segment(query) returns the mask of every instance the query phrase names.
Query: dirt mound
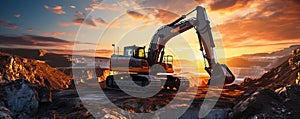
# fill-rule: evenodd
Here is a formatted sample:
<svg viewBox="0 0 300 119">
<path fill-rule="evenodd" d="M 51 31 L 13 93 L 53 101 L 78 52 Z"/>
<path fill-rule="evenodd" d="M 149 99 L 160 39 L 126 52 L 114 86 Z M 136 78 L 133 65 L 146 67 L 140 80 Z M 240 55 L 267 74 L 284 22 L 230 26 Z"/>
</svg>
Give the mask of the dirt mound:
<svg viewBox="0 0 300 119">
<path fill-rule="evenodd" d="M 300 79 L 300 47 L 292 52 L 292 56 L 286 61 L 282 64 L 277 67 L 272 69 L 257 79 L 245 79 L 241 86 L 245 87 L 246 89 L 249 88 L 255 88 L 260 87 L 267 88 L 275 90 L 275 89 L 289 85 L 294 84 Z"/>
<path fill-rule="evenodd" d="M 0 83 L 5 83 L 10 82 L 17 79 L 25 79 L 31 83 L 45 86 L 51 89 L 66 89 L 71 83 L 72 79 L 71 77 L 66 75 L 62 72 L 54 68 L 53 68 L 46 64 L 37 60 L 34 60 L 20 57 L 0 52 Z"/>
</svg>

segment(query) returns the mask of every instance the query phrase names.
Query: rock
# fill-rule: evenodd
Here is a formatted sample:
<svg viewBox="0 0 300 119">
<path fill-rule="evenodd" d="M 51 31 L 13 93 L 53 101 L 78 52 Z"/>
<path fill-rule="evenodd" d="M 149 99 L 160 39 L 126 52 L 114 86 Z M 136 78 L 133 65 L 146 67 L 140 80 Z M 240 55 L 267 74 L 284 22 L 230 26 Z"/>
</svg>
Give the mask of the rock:
<svg viewBox="0 0 300 119">
<path fill-rule="evenodd" d="M 205 119 L 227 119 L 228 117 L 229 109 L 213 109 L 206 115 Z"/>
<path fill-rule="evenodd" d="M 39 105 L 38 114 L 36 117 L 46 119 L 70 119 L 80 119 L 93 118 L 92 114 L 90 114 L 83 104 L 79 98 L 77 93 L 75 89 L 71 90 L 67 90 L 53 91 L 53 101 L 51 104 L 47 104 L 43 103 Z"/>
<path fill-rule="evenodd" d="M 41 86 L 36 86 L 36 88 L 35 88 L 38 93 L 38 96 L 39 102 L 44 103 L 51 103 L 52 101 L 52 94 L 51 90 L 47 87 Z"/>
<path fill-rule="evenodd" d="M 289 64 L 292 70 L 294 70 L 298 68 L 299 66 L 300 68 L 300 48 L 298 49 L 297 49 L 292 52 L 292 56 L 289 60 Z"/>
<path fill-rule="evenodd" d="M 284 118 L 288 117 L 287 113 L 286 112 L 286 106 L 285 106 L 282 98 L 277 94 L 273 91 L 269 89 L 256 89 L 258 90 L 247 91 L 242 95 L 236 99 L 235 104 L 232 111 L 229 116 L 231 118 L 235 119 L 254 118 Z"/>
<path fill-rule="evenodd" d="M 291 119 L 292 118 L 299 118 L 300 116 L 300 86 L 296 85 L 291 85 L 293 86 L 286 87 L 286 91 L 280 93 L 280 94 L 284 99 L 284 104 L 286 105 L 288 112 L 290 112 Z"/>
<path fill-rule="evenodd" d="M 236 84 L 232 84 L 230 85 L 226 85 L 222 88 L 224 89 L 235 90 L 241 90 L 245 89 L 241 86 Z"/>
<path fill-rule="evenodd" d="M 10 83 L 5 86 L 5 90 L 7 95 L 7 107 L 11 110 L 12 114 L 12 117 L 19 119 L 28 119 L 34 116 L 38 108 L 38 101 L 37 92 L 30 87 L 30 83 L 24 79 L 19 79 L 21 80 L 17 80 Z"/>
<path fill-rule="evenodd" d="M 300 86 L 298 85 L 290 85 L 292 86 L 283 87 L 279 88 L 274 91 L 269 89 L 265 89 L 249 90 L 235 100 L 235 106 L 234 106 L 232 111 L 230 114 L 230 118 L 236 119 L 245 118 L 299 118 L 300 116 Z"/>
<path fill-rule="evenodd" d="M 7 102 L 6 94 L 4 86 L 4 84 L 0 84 L 0 106 L 5 106 L 3 107 L 7 106 L 5 104 L 5 102 Z"/>
<path fill-rule="evenodd" d="M 40 117 L 40 119 L 56 119 L 56 116 L 55 111 L 49 111 L 51 112 L 43 113 Z"/>
<path fill-rule="evenodd" d="M 11 114 L 10 110 L 5 107 L 1 106 L 0 107 L 0 119 L 12 119 L 10 115 Z"/>
</svg>

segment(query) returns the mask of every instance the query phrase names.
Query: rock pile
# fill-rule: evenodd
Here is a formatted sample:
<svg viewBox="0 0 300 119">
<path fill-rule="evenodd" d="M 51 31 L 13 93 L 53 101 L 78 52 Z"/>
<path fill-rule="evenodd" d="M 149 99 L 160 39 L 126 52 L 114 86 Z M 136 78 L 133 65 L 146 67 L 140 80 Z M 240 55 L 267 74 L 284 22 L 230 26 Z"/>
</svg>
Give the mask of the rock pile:
<svg viewBox="0 0 300 119">
<path fill-rule="evenodd" d="M 33 60 L 3 53 L 0 52 L 0 83 L 7 83 L 17 79 L 25 79 L 32 84 L 36 84 L 45 86 L 51 89 L 64 89 L 68 88 L 71 83 L 72 79 L 71 77 L 66 75 L 62 72 L 58 70 L 53 68 L 46 64 L 37 60 Z"/>
<path fill-rule="evenodd" d="M 34 84 L 31 83 L 24 79 L 19 79 L 6 84 L 0 84 L 0 119 L 33 119 L 31 118 L 42 119 L 71 118 L 73 119 L 78 118 L 94 118 L 84 107 L 76 92 L 76 90 L 72 90 L 54 91 L 52 95 L 51 91 L 48 88 Z"/>
<path fill-rule="evenodd" d="M 274 92 L 273 90 L 267 89 L 259 89 L 248 91 L 247 91 L 242 95 L 235 100 L 235 105 L 232 110 L 230 114 L 230 118 L 236 119 L 257 118 L 295 118 L 300 117 L 300 86 L 294 85 L 288 87 L 287 88 L 286 86 L 284 91 L 280 92 Z"/>
<path fill-rule="evenodd" d="M 69 88 L 72 81 L 71 77 L 56 69 L 51 67 L 44 63 L 37 60 L 33 60 L 12 55 L 3 53 L 0 52 L 0 118 L 9 119 L 24 119 L 48 117 L 54 117 L 51 111 L 50 113 L 48 107 L 63 106 L 61 105 L 53 105 L 53 98 L 56 101 L 60 100 L 60 96 L 52 97 L 52 91 L 57 90 L 65 89 Z M 79 97 L 75 96 L 74 98 Z M 69 110 L 64 108 L 62 109 Z"/>
<path fill-rule="evenodd" d="M 271 70 L 258 79 L 248 79 L 244 81 L 241 85 L 245 88 L 245 93 L 238 97 L 235 101 L 235 105 L 232 110 L 230 114 L 230 118 L 236 119 L 255 118 L 300 118 L 300 87 L 299 83 L 300 77 L 300 47 L 292 52 L 292 56 L 289 59 L 279 66 Z"/>
</svg>

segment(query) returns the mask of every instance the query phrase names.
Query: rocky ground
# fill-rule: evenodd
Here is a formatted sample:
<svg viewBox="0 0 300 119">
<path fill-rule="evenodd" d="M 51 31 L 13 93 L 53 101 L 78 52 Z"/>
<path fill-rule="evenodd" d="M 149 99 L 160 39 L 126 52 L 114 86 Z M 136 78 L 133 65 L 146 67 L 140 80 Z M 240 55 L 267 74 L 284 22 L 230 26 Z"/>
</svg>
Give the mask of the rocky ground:
<svg viewBox="0 0 300 119">
<path fill-rule="evenodd" d="M 52 88 L 61 85 L 51 85 L 51 83 L 46 83 L 43 85 L 27 79 L 13 80 L 4 79 L 6 82 L 0 84 L 0 118 L 8 119 L 13 118 L 19 119 L 34 118 L 52 119 L 56 118 L 60 119 L 75 118 L 81 119 L 90 118 L 169 118 L 173 117 L 188 118 L 197 118 L 201 117 L 211 119 L 219 118 L 223 119 L 230 118 L 236 119 L 247 118 L 296 118 L 300 117 L 299 113 L 300 107 L 300 88 L 299 84 L 300 76 L 300 49 L 293 51 L 292 57 L 281 65 L 271 70 L 258 79 L 247 79 L 240 85 L 234 85 L 226 86 L 222 88 L 218 87 L 194 87 L 190 88 L 185 91 L 166 91 L 164 90 L 149 98 L 138 98 L 130 96 L 125 93 L 119 91 L 105 90 L 103 91 L 96 87 L 92 87 L 87 84 L 87 88 L 65 89 L 67 86 L 61 86 L 59 90 Z M 1 55 L 1 67 L 15 67 L 8 71 L 2 70 L 6 74 L 1 77 L 8 77 L 10 72 L 29 72 L 34 70 L 29 70 L 19 67 L 25 67 L 26 64 L 19 63 L 25 59 L 19 59 L 14 56 Z M 12 57 L 17 65 L 11 66 L 6 62 L 12 62 Z M 11 73 L 17 78 L 16 73 Z M 55 79 L 50 78 L 50 82 Z M 40 81 L 37 77 L 35 80 Z M 19 73 L 22 75 L 27 73 Z M 176 103 L 172 102 L 176 99 Z"/>
<path fill-rule="evenodd" d="M 198 89 L 191 89 L 183 92 L 171 91 L 166 91 L 164 90 L 152 97 L 148 98 L 136 98 L 121 92 L 112 90 L 104 90 L 102 95 L 98 95 L 99 89 L 94 88 L 90 88 L 78 90 L 80 93 L 80 98 L 76 90 L 72 89 L 56 91 L 52 91 L 51 95 L 52 99 L 51 101 L 41 101 L 40 95 L 46 94 L 43 92 L 38 92 L 37 88 L 33 86 L 26 80 L 17 80 L 8 84 L 1 86 L 0 90 L 5 98 L 1 98 L 0 117 L 13 118 L 19 119 L 30 118 L 46 118 L 52 119 L 56 118 L 61 119 L 65 119 L 101 118 L 143 118 L 138 114 L 145 113 L 149 113 L 148 117 L 155 118 L 159 117 L 161 118 L 170 116 L 170 111 L 183 110 L 183 111 L 173 117 L 178 117 L 182 114 L 181 118 L 193 118 L 197 117 L 204 99 L 204 97 L 208 90 L 208 87 L 202 87 Z M 219 116 L 225 119 L 233 104 L 234 97 L 242 93 L 239 91 L 233 91 L 237 94 L 231 94 L 234 92 L 222 91 L 221 99 L 214 98 L 215 94 L 211 95 L 210 100 L 215 100 L 216 104 L 213 114 L 209 114 L 213 117 Z M 176 95 L 179 101 L 175 103 L 170 103 Z M 216 115 L 215 114 L 222 112 L 225 107 L 226 112 Z M 216 88 L 213 92 L 217 92 L 222 90 Z M 187 101 L 192 104 L 191 108 L 186 102 Z M 193 91 L 197 91 L 197 93 L 193 93 Z M 153 112 L 159 110 L 159 111 L 154 113 Z"/>
</svg>

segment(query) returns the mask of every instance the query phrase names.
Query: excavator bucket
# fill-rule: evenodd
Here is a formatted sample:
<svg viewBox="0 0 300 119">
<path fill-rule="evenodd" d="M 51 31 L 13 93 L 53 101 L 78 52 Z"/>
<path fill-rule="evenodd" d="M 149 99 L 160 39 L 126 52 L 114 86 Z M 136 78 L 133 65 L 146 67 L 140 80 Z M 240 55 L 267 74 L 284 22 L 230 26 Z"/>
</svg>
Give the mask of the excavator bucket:
<svg viewBox="0 0 300 119">
<path fill-rule="evenodd" d="M 229 84 L 233 82 L 234 82 L 235 78 L 235 77 L 228 67 L 224 64 L 217 64 L 211 69 L 213 69 L 211 74 L 211 78 L 208 83 L 210 85 L 218 85 L 222 84 L 226 83 L 224 84 Z"/>
<path fill-rule="evenodd" d="M 225 64 L 221 64 L 221 66 L 225 75 L 225 84 L 229 84 L 234 82 L 235 78 L 235 77 L 231 71 Z"/>
</svg>

